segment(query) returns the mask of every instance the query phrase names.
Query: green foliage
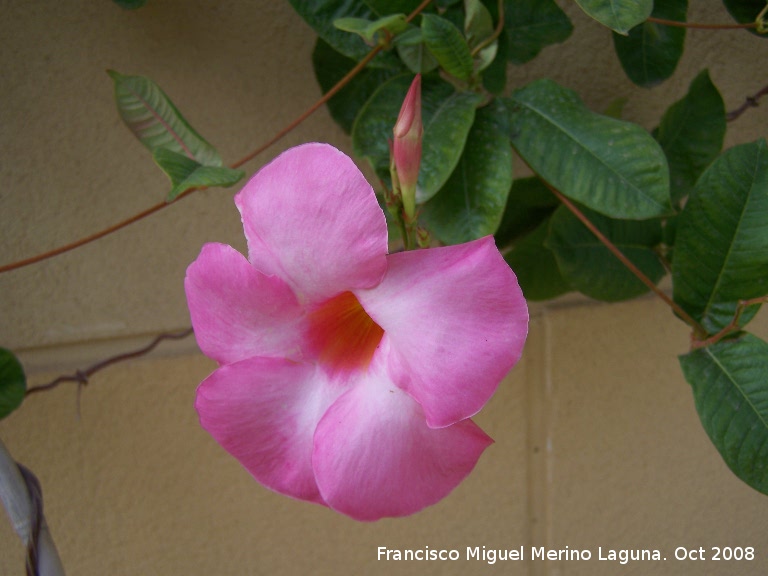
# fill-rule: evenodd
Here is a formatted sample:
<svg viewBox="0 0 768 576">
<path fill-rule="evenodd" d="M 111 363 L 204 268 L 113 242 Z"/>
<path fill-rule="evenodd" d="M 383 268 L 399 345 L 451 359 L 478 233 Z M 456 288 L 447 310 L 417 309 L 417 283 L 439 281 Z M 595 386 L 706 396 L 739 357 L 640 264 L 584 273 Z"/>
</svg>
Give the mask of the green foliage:
<svg viewBox="0 0 768 576">
<path fill-rule="evenodd" d="M 512 152 L 503 126 L 499 126 L 498 119 L 503 117 L 503 112 L 499 111 L 501 103 L 497 102 L 489 106 L 479 109 L 466 141 L 459 163 L 439 193 L 423 206 L 422 216 L 424 223 L 439 239 L 448 244 L 462 243 L 495 233 L 500 223 L 512 182 Z"/>
<path fill-rule="evenodd" d="M 621 34 L 625 34 L 632 28 L 641 23 L 649 17 L 654 5 L 653 0 L 576 0 L 577 4 L 590 16 L 607 27 Z"/>
<path fill-rule="evenodd" d="M 351 134 L 354 121 L 361 109 L 378 87 L 394 76 L 400 74 L 401 70 L 393 69 L 367 68 L 360 73 L 348 84 L 329 100 L 327 104 L 332 117 L 347 134 Z M 331 89 L 355 66 L 356 62 L 333 49 L 327 42 L 318 37 L 312 56 L 316 78 L 323 92 L 326 93 Z"/>
<path fill-rule="evenodd" d="M 692 386 L 696 408 L 704 428 L 726 463 L 734 473 L 746 483 L 764 494 L 768 494 L 768 378 L 768 343 L 750 334 L 740 333 L 737 338 L 721 341 L 713 345 L 697 349 L 679 358 L 685 378 Z"/>
<path fill-rule="evenodd" d="M 553 252 L 544 245 L 549 229 L 549 220 L 547 219 L 521 241 L 515 244 L 513 249 L 505 255 L 505 259 L 515 273 L 524 295 L 526 299 L 534 301 L 548 300 L 573 290 L 561 274 Z"/>
<path fill-rule="evenodd" d="M 594 299 L 611 302 L 626 300 L 646 293 L 649 289 L 613 255 L 603 243 L 565 206 L 560 206 L 552 217 L 548 236 L 544 245 L 553 251 L 562 277 L 569 285 Z M 660 243 L 662 235 L 661 225 L 658 220 L 632 221 L 621 221 L 608 218 L 584 208 L 582 211 L 593 225 L 603 234 L 655 284 L 664 276 L 665 270 L 654 249 Z"/>
<path fill-rule="evenodd" d="M 686 96 L 671 106 L 664 115 L 659 126 L 654 134 L 664 151 L 669 163 L 672 201 L 676 204 L 689 194 L 698 178 L 706 167 L 717 157 L 721 150 L 726 130 L 725 108 L 721 95 L 710 79 L 709 73 L 705 69 L 693 81 Z"/>
<path fill-rule="evenodd" d="M 149 149 L 158 165 L 171 178 L 172 188 L 166 196 L 166 202 L 171 202 L 187 189 L 194 187 L 232 186 L 244 176 L 244 172 L 223 167 L 221 158 L 216 150 L 194 130 L 158 85 L 148 78 L 140 76 L 125 76 L 111 70 L 107 72 L 114 82 L 117 107 L 123 121 L 145 147 Z"/>
<path fill-rule="evenodd" d="M 749 23 L 756 22 L 759 16 L 762 14 L 761 22 L 765 30 L 768 29 L 768 14 L 763 10 L 767 9 L 765 0 L 723 0 L 723 3 L 733 18 L 740 23 Z M 749 32 L 763 38 L 768 38 L 768 34 L 754 29 L 749 29 Z"/>
<path fill-rule="evenodd" d="M 438 78 L 425 78 L 422 85 L 422 116 L 424 128 L 422 160 L 417 189 L 417 202 L 422 203 L 428 200 L 442 188 L 458 164 L 466 140 L 475 117 L 475 108 L 481 98 L 474 93 L 457 91 L 448 83 Z M 353 146 L 356 154 L 368 159 L 383 179 L 387 180 L 389 169 L 389 148 L 387 143 L 392 137 L 392 130 L 397 118 L 402 102 L 413 79 L 411 75 L 402 75 L 392 79 L 380 87 L 372 96 L 361 111 L 353 128 Z"/>
<path fill-rule="evenodd" d="M 26 392 L 26 379 L 22 365 L 11 351 L 4 348 L 0 348 L 0 419 L 4 418 L 19 407 L 22 403 Z"/>
<path fill-rule="evenodd" d="M 563 42 L 570 36 L 573 27 L 570 21 L 554 0 L 505 0 L 504 5 L 505 33 L 508 39 L 509 53 L 509 60 L 516 64 L 523 64 L 535 58 L 544 47 L 553 44 Z"/>
<path fill-rule="evenodd" d="M 228 187 L 234 185 L 246 175 L 243 171 L 220 166 L 205 166 L 186 156 L 165 148 L 157 148 L 153 155 L 154 160 L 170 178 L 173 187 L 166 197 L 166 202 L 171 202 L 185 191 L 191 188 L 208 187 Z"/>
<path fill-rule="evenodd" d="M 740 300 L 756 298 L 768 294 L 768 181 L 768 148 L 764 139 L 753 143 L 736 146 L 723 153 L 703 174 L 696 185 L 680 217 L 676 236 L 673 272 L 674 288 L 674 299 L 710 333 L 715 333 L 729 324 Z M 756 305 L 740 318 L 745 322 L 755 314 Z"/>
<path fill-rule="evenodd" d="M 514 92 L 506 103 L 510 113 L 510 139 L 517 152 L 537 174 L 567 196 L 603 214 L 616 218 L 639 219 L 669 215 L 672 209 L 669 196 L 669 179 L 667 163 L 662 150 L 649 134 L 639 126 L 597 114 L 587 109 L 575 93 L 562 87 L 549 79 L 536 81 Z"/>
<path fill-rule="evenodd" d="M 461 80 L 468 81 L 473 73 L 473 63 L 469 46 L 459 30 L 449 21 L 436 15 L 423 14 L 421 26 L 424 42 L 444 70 L 449 74 Z"/>
<path fill-rule="evenodd" d="M 629 31 L 628 35 L 613 34 L 614 46 L 623 68 L 627 75 L 635 84 L 645 87 L 655 86 L 670 77 L 673 73 L 682 55 L 686 36 L 686 29 L 649 22 L 643 22 Z M 656 18 L 685 22 L 687 10 L 688 0 L 666 0 L 662 2 L 656 2 L 652 14 Z"/>
</svg>

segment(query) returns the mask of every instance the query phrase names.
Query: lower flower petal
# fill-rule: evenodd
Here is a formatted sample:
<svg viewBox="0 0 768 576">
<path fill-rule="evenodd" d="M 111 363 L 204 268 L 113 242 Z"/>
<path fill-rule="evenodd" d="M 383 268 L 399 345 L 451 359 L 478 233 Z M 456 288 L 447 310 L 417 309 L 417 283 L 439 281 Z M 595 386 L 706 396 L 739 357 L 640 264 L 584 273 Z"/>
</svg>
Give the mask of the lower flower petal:
<svg viewBox="0 0 768 576">
<path fill-rule="evenodd" d="M 445 428 L 434 429 L 427 426 L 424 414 L 419 404 L 383 375 L 369 373 L 330 407 L 319 423 L 314 439 L 313 465 L 320 492 L 328 506 L 357 520 L 372 521 L 385 517 L 396 517 L 409 515 L 437 502 L 449 494 L 472 470 L 481 454 L 493 441 L 469 419 Z"/>
<path fill-rule="evenodd" d="M 254 356 L 296 357 L 299 353 L 301 333 L 298 326 L 302 312 L 291 289 L 279 278 L 266 276 L 254 268 L 244 256 L 228 245 L 212 243 L 205 245 L 197 259 L 189 266 L 185 280 L 185 289 L 192 322 L 198 344 L 203 353 L 221 363 L 230 363 Z"/>
<path fill-rule="evenodd" d="M 316 483 L 311 463 L 313 435 L 318 422 L 327 409 L 344 389 L 330 384 L 314 365 L 297 363 L 282 359 L 256 357 L 220 367 L 198 386 L 195 406 L 199 414 L 201 425 L 263 485 L 277 492 L 299 499 L 324 504 Z"/>
<path fill-rule="evenodd" d="M 495 391 L 499 383 L 520 357 L 527 334 L 528 322 L 527 305 L 515 276 L 496 248 L 491 236 L 465 244 L 398 253 L 388 256 L 388 271 L 380 285 L 373 289 L 354 291 L 366 311 L 383 330 L 392 349 L 388 369 L 394 381 L 422 405 L 430 426 L 441 427 L 471 417 L 481 409 Z"/>
</svg>

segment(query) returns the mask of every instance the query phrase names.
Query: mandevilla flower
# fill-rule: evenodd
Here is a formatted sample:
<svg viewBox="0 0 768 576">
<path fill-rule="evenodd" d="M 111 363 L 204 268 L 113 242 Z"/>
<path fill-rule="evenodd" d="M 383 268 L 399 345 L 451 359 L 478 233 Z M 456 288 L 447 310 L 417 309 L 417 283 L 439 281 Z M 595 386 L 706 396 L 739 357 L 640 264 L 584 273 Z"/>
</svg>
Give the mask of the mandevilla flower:
<svg viewBox="0 0 768 576">
<path fill-rule="evenodd" d="M 248 244 L 248 259 L 226 244 L 207 244 L 188 269 L 185 285 L 194 330 L 200 349 L 220 366 L 198 386 L 196 405 L 202 426 L 263 485 L 284 495 L 321 504 L 358 520 L 409 515 L 442 499 L 468 475 L 491 440 L 472 420 L 520 356 L 527 332 L 527 307 L 515 277 L 489 237 L 462 245 L 388 254 L 386 221 L 372 189 L 350 159 L 327 144 L 308 144 L 288 150 L 258 172 L 236 197 Z"/>
</svg>

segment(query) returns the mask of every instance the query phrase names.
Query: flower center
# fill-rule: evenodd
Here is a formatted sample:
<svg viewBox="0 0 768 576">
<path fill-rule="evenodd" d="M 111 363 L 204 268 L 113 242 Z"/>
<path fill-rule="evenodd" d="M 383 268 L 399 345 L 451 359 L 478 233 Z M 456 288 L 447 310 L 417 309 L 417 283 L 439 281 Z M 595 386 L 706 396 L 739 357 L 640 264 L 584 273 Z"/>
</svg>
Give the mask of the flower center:
<svg viewBox="0 0 768 576">
<path fill-rule="evenodd" d="M 370 362 L 377 347 L 383 336 L 384 332 L 367 313 L 354 295 L 347 291 L 328 300 L 308 314 L 309 324 L 308 336 L 313 351 L 321 362 L 333 372 L 365 369 Z"/>
</svg>

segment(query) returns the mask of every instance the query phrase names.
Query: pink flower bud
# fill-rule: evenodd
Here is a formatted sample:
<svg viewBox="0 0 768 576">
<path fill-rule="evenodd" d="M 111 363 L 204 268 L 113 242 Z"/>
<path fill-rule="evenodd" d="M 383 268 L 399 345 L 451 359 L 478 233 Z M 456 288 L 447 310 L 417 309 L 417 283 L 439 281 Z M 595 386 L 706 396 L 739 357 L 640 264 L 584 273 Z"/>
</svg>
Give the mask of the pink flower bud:
<svg viewBox="0 0 768 576">
<path fill-rule="evenodd" d="M 394 128 L 394 161 L 400 186 L 405 214 L 409 218 L 415 218 L 415 203 L 416 187 L 421 159 L 423 127 L 421 116 L 421 76 L 417 75 L 414 79 L 404 101 L 398 118 Z"/>
</svg>

